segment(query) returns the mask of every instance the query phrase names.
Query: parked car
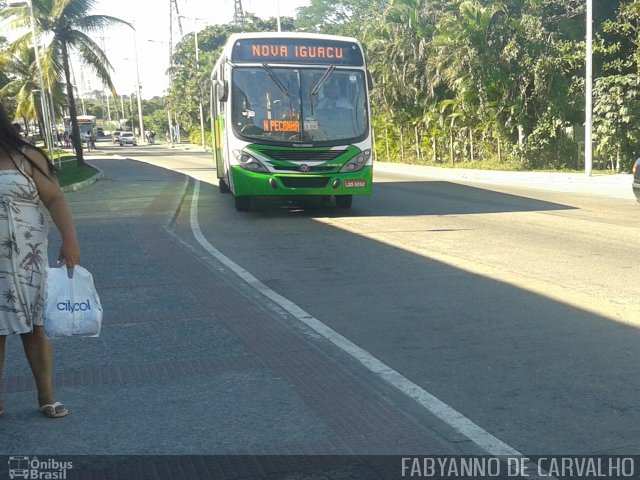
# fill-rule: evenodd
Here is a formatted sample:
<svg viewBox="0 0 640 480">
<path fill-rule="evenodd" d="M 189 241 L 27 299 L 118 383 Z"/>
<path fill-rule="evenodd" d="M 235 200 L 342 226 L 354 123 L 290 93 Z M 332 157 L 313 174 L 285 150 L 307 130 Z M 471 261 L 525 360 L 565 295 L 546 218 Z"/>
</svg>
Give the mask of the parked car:
<svg viewBox="0 0 640 480">
<path fill-rule="evenodd" d="M 137 140 L 133 132 L 121 132 L 119 140 L 120 146 L 131 145 L 133 146 L 137 146 Z"/>
<path fill-rule="evenodd" d="M 104 129 L 101 127 L 97 127 L 96 130 L 96 135 L 99 136 L 104 136 Z"/>
<path fill-rule="evenodd" d="M 112 143 L 114 144 L 119 143 L 121 132 L 122 131 L 117 131 L 112 132 Z"/>
<path fill-rule="evenodd" d="M 640 202 L 640 157 L 635 162 L 633 168 L 633 191 L 638 201 Z"/>
</svg>

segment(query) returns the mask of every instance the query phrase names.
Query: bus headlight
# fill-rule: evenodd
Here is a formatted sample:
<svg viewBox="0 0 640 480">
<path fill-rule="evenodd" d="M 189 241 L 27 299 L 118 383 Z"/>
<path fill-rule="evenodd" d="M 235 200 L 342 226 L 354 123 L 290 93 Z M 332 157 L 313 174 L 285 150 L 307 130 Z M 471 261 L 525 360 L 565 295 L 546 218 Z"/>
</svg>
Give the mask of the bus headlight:
<svg viewBox="0 0 640 480">
<path fill-rule="evenodd" d="M 233 151 L 234 156 L 239 163 L 239 164 L 243 169 L 254 172 L 269 173 L 269 170 L 258 160 L 252 156 L 245 152 L 237 150 Z"/>
<path fill-rule="evenodd" d="M 363 151 L 354 157 L 346 163 L 340 170 L 341 173 L 357 172 L 363 169 L 368 162 L 370 158 L 372 150 L 368 149 Z"/>
</svg>

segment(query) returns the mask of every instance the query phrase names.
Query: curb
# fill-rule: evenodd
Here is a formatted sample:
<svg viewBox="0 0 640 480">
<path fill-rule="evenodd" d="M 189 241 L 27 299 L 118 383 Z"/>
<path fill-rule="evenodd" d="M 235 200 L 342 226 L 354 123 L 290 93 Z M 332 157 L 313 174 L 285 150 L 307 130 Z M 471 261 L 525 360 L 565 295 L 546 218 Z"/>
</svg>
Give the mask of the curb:
<svg viewBox="0 0 640 480">
<path fill-rule="evenodd" d="M 97 167 L 91 164 L 90 164 L 92 168 L 96 169 L 97 173 L 91 177 L 87 179 L 80 182 L 73 183 L 60 188 L 65 193 L 77 191 L 86 188 L 91 185 L 95 183 L 100 179 L 104 178 L 104 173 Z"/>
<path fill-rule="evenodd" d="M 169 148 L 189 151 L 193 150 L 202 153 L 209 153 L 212 151 L 210 148 L 206 147 L 203 148 L 199 143 L 198 145 L 189 143 L 174 143 L 173 145 L 169 144 L 165 144 L 170 147 Z"/>
</svg>

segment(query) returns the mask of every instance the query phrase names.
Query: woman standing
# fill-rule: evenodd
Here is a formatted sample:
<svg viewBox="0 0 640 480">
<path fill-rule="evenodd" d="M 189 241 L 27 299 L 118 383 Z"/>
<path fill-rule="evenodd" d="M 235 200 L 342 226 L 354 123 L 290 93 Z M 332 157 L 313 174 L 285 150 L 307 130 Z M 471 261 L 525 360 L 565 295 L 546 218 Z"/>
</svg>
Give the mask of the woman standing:
<svg viewBox="0 0 640 480">
<path fill-rule="evenodd" d="M 47 252 L 48 223 L 44 214 L 43 205 L 47 209 L 62 238 L 59 260 L 71 268 L 80 261 L 80 250 L 70 210 L 58 183 L 55 170 L 42 150 L 31 145 L 22 138 L 12 125 L 2 103 L 0 103 L 0 387 L 4 362 L 6 339 L 9 334 L 19 334 L 37 386 L 39 411 L 49 418 L 65 417 L 68 413 L 67 408 L 55 399 L 52 387 L 52 345 L 44 336 L 43 320 L 44 306 L 44 288 L 48 263 Z M 0 416 L 6 410 L 0 398 Z"/>
</svg>

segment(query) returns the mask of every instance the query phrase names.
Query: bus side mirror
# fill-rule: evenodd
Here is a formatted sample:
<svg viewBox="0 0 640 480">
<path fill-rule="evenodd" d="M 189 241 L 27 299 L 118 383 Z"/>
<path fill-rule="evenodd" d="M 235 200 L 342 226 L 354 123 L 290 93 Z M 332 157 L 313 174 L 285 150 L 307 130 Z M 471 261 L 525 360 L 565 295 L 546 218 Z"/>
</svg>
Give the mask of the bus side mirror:
<svg viewBox="0 0 640 480">
<path fill-rule="evenodd" d="M 225 81 L 217 80 L 215 84 L 216 93 L 216 97 L 217 97 L 219 102 L 226 102 L 227 100 L 228 92 L 227 81 Z"/>
<path fill-rule="evenodd" d="M 368 69 L 366 73 L 367 79 L 367 86 L 369 90 L 371 90 L 375 87 L 374 86 L 373 78 L 370 71 Z"/>
</svg>

